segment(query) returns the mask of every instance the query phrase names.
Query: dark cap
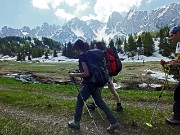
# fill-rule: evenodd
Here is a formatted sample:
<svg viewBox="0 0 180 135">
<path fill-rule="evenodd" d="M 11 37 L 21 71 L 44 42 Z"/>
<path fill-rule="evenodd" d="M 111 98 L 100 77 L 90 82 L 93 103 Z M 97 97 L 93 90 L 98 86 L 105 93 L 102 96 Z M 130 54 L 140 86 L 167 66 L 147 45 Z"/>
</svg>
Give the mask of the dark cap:
<svg viewBox="0 0 180 135">
<path fill-rule="evenodd" d="M 169 33 L 176 34 L 178 32 L 180 32 L 180 26 L 175 26 L 171 28 L 169 32 Z"/>
</svg>

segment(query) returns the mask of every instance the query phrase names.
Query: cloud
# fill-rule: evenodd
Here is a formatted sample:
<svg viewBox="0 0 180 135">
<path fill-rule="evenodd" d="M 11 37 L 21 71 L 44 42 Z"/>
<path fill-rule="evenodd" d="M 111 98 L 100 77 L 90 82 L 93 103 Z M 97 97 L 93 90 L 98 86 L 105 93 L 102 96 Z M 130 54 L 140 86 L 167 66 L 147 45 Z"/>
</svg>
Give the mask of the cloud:
<svg viewBox="0 0 180 135">
<path fill-rule="evenodd" d="M 72 7 L 81 3 L 81 0 L 32 0 L 32 3 L 34 7 L 41 9 L 49 9 L 49 4 L 54 8 L 56 8 L 62 4 L 67 4 L 67 5 Z"/>
<path fill-rule="evenodd" d="M 110 15 L 111 15 L 113 11 L 116 11 L 121 13 L 124 12 L 128 12 L 130 9 L 131 8 L 135 6 L 137 6 L 137 7 L 141 5 L 142 0 L 125 0 L 121 1 L 115 0 L 107 0 L 109 1 L 101 0 L 97 0 L 97 1 L 94 7 L 94 11 L 97 17 L 98 18 L 102 21 L 107 21 L 107 20 L 109 16 Z"/>
<path fill-rule="evenodd" d="M 155 0 L 147 0 L 146 3 L 148 4 L 154 1 Z"/>
<path fill-rule="evenodd" d="M 81 3 L 81 1 L 79 0 L 51 0 L 51 4 L 53 8 L 57 8 L 59 6 L 64 3 L 65 4 L 66 4 L 71 7 L 72 7 Z"/>
<path fill-rule="evenodd" d="M 80 0 L 75 0 L 71 1 L 73 0 L 55 0 L 53 1 L 55 2 L 56 1 L 56 4 L 58 6 L 60 6 L 62 3 L 63 2 L 70 7 L 71 7 L 71 13 L 70 11 L 68 12 L 67 13 L 68 9 L 67 11 L 66 8 L 62 9 L 62 8 L 57 10 L 55 14 L 57 16 L 60 18 L 66 19 L 68 21 L 73 18 L 76 17 L 80 17 L 88 7 L 89 6 L 89 2 L 83 3 L 82 4 Z M 52 7 L 56 7 L 53 5 L 54 3 L 53 3 L 52 5 Z"/>
<path fill-rule="evenodd" d="M 64 2 L 64 0 L 52 0 L 51 3 L 51 5 L 53 8 L 57 8 L 60 4 Z"/>
<path fill-rule="evenodd" d="M 32 0 L 32 5 L 37 8 L 42 9 L 49 9 L 48 3 L 51 1 L 47 0 Z"/>
<path fill-rule="evenodd" d="M 122 13 L 123 12 L 127 12 L 133 7 L 139 7 L 141 4 L 142 0 L 123 0 L 125 1 L 119 0 L 96 0 L 96 2 L 87 1 L 81 0 L 32 0 L 32 3 L 34 7 L 41 9 L 49 9 L 54 8 L 55 10 L 55 15 L 59 18 L 63 18 L 67 20 L 67 21 L 73 18 L 74 17 L 78 17 L 84 20 L 96 19 L 101 21 L 105 22 L 109 19 L 108 18 L 112 13 L 114 11 Z M 154 0 L 148 0 L 148 2 L 152 1 Z"/>
<path fill-rule="evenodd" d="M 63 18 L 64 19 L 69 20 L 75 17 L 75 16 L 69 13 L 65 13 L 67 12 L 63 9 L 57 9 L 57 12 L 56 10 L 55 15 L 59 17 L 59 18 Z"/>
<path fill-rule="evenodd" d="M 77 5 L 76 9 L 76 13 L 78 13 L 82 11 L 84 11 L 88 8 L 89 4 L 89 1 L 88 3 L 84 3 L 84 4 Z"/>
<path fill-rule="evenodd" d="M 75 6 L 81 3 L 81 0 L 64 0 L 64 2 L 68 5 L 72 7 L 73 6 Z"/>
<path fill-rule="evenodd" d="M 98 19 L 97 16 L 91 14 L 88 16 L 82 16 L 80 19 L 85 21 L 93 19 L 93 20 L 97 20 Z"/>
<path fill-rule="evenodd" d="M 32 5 L 37 8 L 42 9 L 49 9 L 53 8 L 56 9 L 55 13 L 54 13 L 58 18 L 62 18 L 67 20 L 67 21 L 75 17 L 75 14 L 77 14 L 82 11 L 83 11 L 87 8 L 87 4 L 81 4 L 81 0 L 32 0 Z M 74 11 L 73 14 L 67 12 L 67 6 L 68 6 L 74 9 L 75 10 L 71 10 Z M 65 8 L 63 9 L 58 7 L 62 6 Z"/>
</svg>

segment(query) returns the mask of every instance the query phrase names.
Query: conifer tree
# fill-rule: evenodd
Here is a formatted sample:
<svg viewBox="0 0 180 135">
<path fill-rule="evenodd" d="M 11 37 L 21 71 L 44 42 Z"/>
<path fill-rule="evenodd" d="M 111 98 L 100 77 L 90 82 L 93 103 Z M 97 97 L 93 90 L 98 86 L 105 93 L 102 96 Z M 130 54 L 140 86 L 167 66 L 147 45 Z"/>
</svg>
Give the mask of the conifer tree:
<svg viewBox="0 0 180 135">
<path fill-rule="evenodd" d="M 114 42 L 111 38 L 109 44 L 110 49 L 111 48 L 115 47 L 114 46 Z"/>
<path fill-rule="evenodd" d="M 121 46 L 123 42 L 122 41 L 120 38 L 117 38 L 115 43 L 117 47 L 118 52 L 122 52 L 122 47 Z"/>
<path fill-rule="evenodd" d="M 63 56 L 67 56 L 67 46 L 65 41 L 64 49 L 62 53 Z"/>
<path fill-rule="evenodd" d="M 73 47 L 71 43 L 72 42 L 68 42 L 67 47 L 67 56 L 65 57 L 72 58 L 74 57 Z"/>
<path fill-rule="evenodd" d="M 138 38 L 136 42 L 136 43 L 138 54 L 139 55 L 144 53 L 144 48 L 143 48 L 141 36 L 138 36 Z M 138 57 L 139 59 L 139 56 Z"/>
<path fill-rule="evenodd" d="M 102 41 L 102 43 L 104 51 L 107 47 L 106 48 L 106 43 L 102 37 L 101 43 Z"/>
<path fill-rule="evenodd" d="M 94 49 L 94 45 L 98 42 L 95 40 L 91 41 L 90 44 L 89 49 Z"/>
<path fill-rule="evenodd" d="M 138 36 L 137 43 L 136 41 L 137 46 L 136 44 L 137 47 L 142 47 L 142 43 L 141 36 Z"/>
<path fill-rule="evenodd" d="M 154 43 L 151 35 L 150 32 L 146 32 L 142 35 L 143 39 L 142 37 L 142 42 L 144 46 L 144 55 L 147 56 L 151 56 L 153 54 L 154 50 Z"/>
<path fill-rule="evenodd" d="M 53 57 L 57 57 L 57 53 L 55 49 L 53 52 Z"/>
<path fill-rule="evenodd" d="M 21 53 L 19 52 L 17 56 L 17 61 L 21 61 L 22 59 Z"/>
<path fill-rule="evenodd" d="M 46 50 L 45 55 L 45 59 L 46 59 L 50 58 L 48 56 L 48 52 Z"/>
<path fill-rule="evenodd" d="M 161 28 L 159 32 L 160 41 L 159 44 L 159 53 L 163 55 L 161 56 L 169 57 L 173 54 L 175 53 L 175 49 L 176 47 L 175 43 L 174 43 L 168 38 L 169 36 L 169 28 L 170 27 L 166 26 L 162 28 Z"/>
<path fill-rule="evenodd" d="M 32 58 L 35 58 L 42 57 L 43 53 L 44 53 L 43 50 L 44 49 L 39 48 L 41 47 L 36 46 L 32 48 Z"/>
<path fill-rule="evenodd" d="M 28 60 L 31 60 L 31 57 L 29 53 L 28 56 Z"/>
<path fill-rule="evenodd" d="M 131 33 L 128 38 L 128 44 L 127 42 L 128 48 L 128 50 L 126 51 L 128 51 L 130 55 L 128 56 L 134 56 L 137 49 L 136 44 L 132 35 Z"/>
<path fill-rule="evenodd" d="M 124 44 L 124 51 L 125 53 L 128 52 L 128 45 L 125 37 Z"/>
</svg>

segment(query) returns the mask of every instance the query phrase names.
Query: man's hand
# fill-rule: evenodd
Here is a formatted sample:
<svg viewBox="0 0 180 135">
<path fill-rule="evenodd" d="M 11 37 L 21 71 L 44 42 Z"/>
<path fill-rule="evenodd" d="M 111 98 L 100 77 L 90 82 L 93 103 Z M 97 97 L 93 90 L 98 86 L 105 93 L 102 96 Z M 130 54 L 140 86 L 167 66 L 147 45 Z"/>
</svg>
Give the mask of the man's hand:
<svg viewBox="0 0 180 135">
<path fill-rule="evenodd" d="M 164 66 L 166 63 L 163 59 L 160 61 L 160 64 Z"/>
<path fill-rule="evenodd" d="M 167 63 L 172 66 L 177 66 L 177 62 L 174 60 L 170 61 Z"/>
<path fill-rule="evenodd" d="M 75 75 L 75 73 L 69 73 L 69 77 L 72 79 L 74 79 Z"/>
</svg>

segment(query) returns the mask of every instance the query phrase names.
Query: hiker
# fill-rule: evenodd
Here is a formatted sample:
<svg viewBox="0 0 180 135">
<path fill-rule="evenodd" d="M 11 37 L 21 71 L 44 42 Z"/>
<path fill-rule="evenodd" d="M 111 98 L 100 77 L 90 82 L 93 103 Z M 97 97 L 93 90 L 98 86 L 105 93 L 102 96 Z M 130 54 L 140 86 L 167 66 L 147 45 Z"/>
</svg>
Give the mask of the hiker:
<svg viewBox="0 0 180 135">
<path fill-rule="evenodd" d="M 173 112 L 174 113 L 173 116 L 171 118 L 164 120 L 169 124 L 180 124 L 180 80 L 174 92 L 174 97 Z M 175 26 L 170 29 L 169 34 L 170 39 L 174 42 L 178 42 L 176 43 L 180 42 L 180 24 L 179 26 Z M 180 61 L 177 59 L 178 60 L 173 60 L 168 62 L 169 65 L 172 66 L 178 67 L 180 65 Z"/>
<path fill-rule="evenodd" d="M 90 74 L 87 63 L 86 52 L 86 46 L 82 40 L 78 39 L 73 46 L 73 47 L 75 50 L 75 51 L 79 56 L 79 68 L 80 72 L 78 73 L 69 73 L 70 78 L 73 79 L 76 77 L 79 77 L 83 79 L 79 93 L 77 97 L 76 107 L 75 108 L 75 112 L 73 120 L 72 120 L 68 122 L 68 126 L 75 129 L 80 129 L 80 121 L 81 119 L 83 106 L 85 101 L 92 95 L 93 98 L 97 106 L 102 110 L 103 110 L 107 117 L 110 123 L 110 125 L 107 129 L 108 132 L 112 132 L 120 128 L 120 124 L 117 121 L 113 114 L 109 108 L 102 99 L 99 88 L 95 89 L 91 86 L 90 86 L 88 82 Z"/>
<path fill-rule="evenodd" d="M 118 112 L 123 111 L 122 104 L 121 106 L 121 101 L 119 95 L 115 89 L 113 81 L 113 76 L 109 75 L 108 85 L 108 89 L 109 88 L 111 93 L 112 93 L 115 98 L 117 103 L 116 102 L 116 106 L 113 110 Z M 103 51 L 104 49 L 102 42 L 97 42 L 94 46 L 94 48 L 99 49 Z M 94 103 L 90 103 L 92 104 L 88 104 L 88 108 L 94 110 L 95 108 L 95 107 Z M 115 57 L 119 57 L 117 53 L 117 51 L 115 47 L 114 46 L 110 46 L 110 48 L 112 48 L 115 53 L 113 53 L 117 56 Z"/>
</svg>

